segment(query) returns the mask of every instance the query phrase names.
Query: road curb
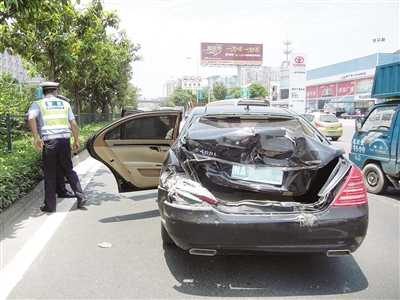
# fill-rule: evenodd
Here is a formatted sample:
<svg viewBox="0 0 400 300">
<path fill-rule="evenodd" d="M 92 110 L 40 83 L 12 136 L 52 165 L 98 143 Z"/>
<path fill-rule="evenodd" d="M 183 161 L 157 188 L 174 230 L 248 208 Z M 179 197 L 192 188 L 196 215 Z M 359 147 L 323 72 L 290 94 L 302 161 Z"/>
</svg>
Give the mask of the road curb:
<svg viewBox="0 0 400 300">
<path fill-rule="evenodd" d="M 33 190 L 13 203 L 8 207 L 4 209 L 0 214 L 0 231 L 2 231 L 15 220 L 27 209 L 37 200 L 44 197 L 44 181 L 41 181 Z M 72 159 L 74 167 L 78 165 L 78 164 L 86 159 L 89 155 L 87 150 L 83 150 L 78 154 L 73 156 Z"/>
</svg>

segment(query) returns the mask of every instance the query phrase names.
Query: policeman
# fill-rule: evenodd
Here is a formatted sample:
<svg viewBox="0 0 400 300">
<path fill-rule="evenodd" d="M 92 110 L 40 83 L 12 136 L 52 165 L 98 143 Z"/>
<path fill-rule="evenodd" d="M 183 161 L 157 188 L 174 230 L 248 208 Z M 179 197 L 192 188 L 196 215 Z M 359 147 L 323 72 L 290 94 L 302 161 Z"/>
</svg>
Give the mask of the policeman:
<svg viewBox="0 0 400 300">
<path fill-rule="evenodd" d="M 41 211 L 52 213 L 56 211 L 56 206 L 57 166 L 59 166 L 60 170 L 67 180 L 77 199 L 77 204 L 78 208 L 86 204 L 86 198 L 84 194 L 78 177 L 76 173 L 73 169 L 73 165 L 71 157 L 70 139 L 71 131 L 74 139 L 73 147 L 75 151 L 79 150 L 80 146 L 78 138 L 78 127 L 73 113 L 69 103 L 56 97 L 59 83 L 51 82 L 45 82 L 41 84 L 43 91 L 44 98 L 32 103 L 27 113 L 27 117 L 30 129 L 33 135 L 35 148 L 42 150 L 45 192 L 44 206 L 39 207 Z M 39 137 L 37 125 L 40 127 L 40 137 Z"/>
</svg>

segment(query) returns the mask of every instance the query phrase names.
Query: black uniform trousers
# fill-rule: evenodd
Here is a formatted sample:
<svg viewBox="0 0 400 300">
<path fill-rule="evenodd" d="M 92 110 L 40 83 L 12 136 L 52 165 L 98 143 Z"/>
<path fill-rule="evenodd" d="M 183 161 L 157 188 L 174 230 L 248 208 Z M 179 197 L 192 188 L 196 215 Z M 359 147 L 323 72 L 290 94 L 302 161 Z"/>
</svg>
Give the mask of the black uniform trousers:
<svg viewBox="0 0 400 300">
<path fill-rule="evenodd" d="M 73 191 L 78 199 L 84 199 L 85 197 L 77 174 L 73 169 L 73 165 L 71 157 L 71 147 L 69 138 L 60 138 L 58 139 L 44 141 L 43 154 L 43 168 L 44 174 L 45 196 L 44 202 L 45 206 L 48 210 L 56 210 L 57 200 L 56 196 L 57 178 L 57 166 L 68 181 Z"/>
</svg>

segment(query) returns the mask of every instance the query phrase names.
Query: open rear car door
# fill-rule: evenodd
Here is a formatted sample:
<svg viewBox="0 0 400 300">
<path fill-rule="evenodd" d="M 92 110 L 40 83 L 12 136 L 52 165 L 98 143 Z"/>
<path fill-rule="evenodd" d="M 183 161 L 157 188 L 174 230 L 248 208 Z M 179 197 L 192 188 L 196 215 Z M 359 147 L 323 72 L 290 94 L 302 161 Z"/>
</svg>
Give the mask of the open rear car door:
<svg viewBox="0 0 400 300">
<path fill-rule="evenodd" d="M 161 111 L 143 112 L 128 115 L 104 127 L 94 134 L 87 142 L 87 148 L 90 155 L 104 164 L 111 170 L 117 181 L 119 193 L 154 188 L 158 186 L 161 167 L 164 159 L 178 135 L 179 131 L 179 126 L 182 119 L 182 112 L 175 110 L 171 111 Z"/>
</svg>

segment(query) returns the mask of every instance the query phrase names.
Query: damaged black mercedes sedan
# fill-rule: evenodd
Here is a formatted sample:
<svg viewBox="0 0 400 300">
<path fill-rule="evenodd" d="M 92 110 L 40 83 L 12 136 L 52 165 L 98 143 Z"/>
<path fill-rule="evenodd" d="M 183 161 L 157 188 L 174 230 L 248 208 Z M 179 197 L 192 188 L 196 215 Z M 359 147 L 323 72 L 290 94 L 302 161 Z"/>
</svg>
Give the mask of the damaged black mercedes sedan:
<svg viewBox="0 0 400 300">
<path fill-rule="evenodd" d="M 356 251 L 366 237 L 368 225 L 368 204 L 367 195 L 360 170 L 344 156 L 344 151 L 335 147 L 303 117 L 287 109 L 252 105 L 226 106 L 213 105 L 195 108 L 183 124 L 181 111 L 156 111 L 136 114 L 125 117 L 105 127 L 88 140 L 87 146 L 89 153 L 109 167 L 117 180 L 119 192 L 123 192 L 158 187 L 158 205 L 161 218 L 161 235 L 164 243 L 172 243 L 194 255 L 290 253 L 322 253 L 328 256 L 344 256 Z"/>
</svg>

